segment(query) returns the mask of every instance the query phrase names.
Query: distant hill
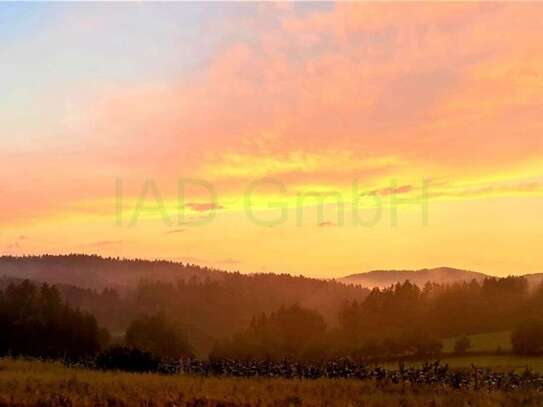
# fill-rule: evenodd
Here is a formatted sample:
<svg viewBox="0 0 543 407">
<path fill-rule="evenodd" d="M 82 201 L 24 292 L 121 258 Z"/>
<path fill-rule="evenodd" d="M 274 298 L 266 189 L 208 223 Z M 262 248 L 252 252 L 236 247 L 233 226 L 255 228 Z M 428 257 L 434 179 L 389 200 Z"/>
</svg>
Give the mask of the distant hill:
<svg viewBox="0 0 543 407">
<path fill-rule="evenodd" d="M 377 270 L 364 273 L 353 274 L 337 280 L 349 284 L 356 284 L 369 288 L 378 287 L 383 288 L 399 282 L 403 282 L 407 280 L 422 287 L 428 281 L 435 283 L 450 283 L 475 280 L 479 281 L 491 276 L 483 273 L 464 270 L 447 267 L 438 267 L 438 268 L 414 270 Z"/>
<path fill-rule="evenodd" d="M 534 273 L 530 274 L 526 274 L 522 276 L 528 280 L 530 287 L 535 288 L 539 286 L 539 285 L 543 283 L 543 273 Z"/>
<path fill-rule="evenodd" d="M 24 257 L 0 256 L 0 276 L 28 279 L 56 284 L 65 284 L 85 288 L 100 289 L 108 287 L 121 288 L 133 288 L 142 280 L 173 282 L 194 278 L 202 281 L 208 279 L 215 280 L 224 278 L 227 273 L 223 271 L 195 265 L 179 263 L 161 260 L 153 261 L 134 259 L 105 258 L 93 255 L 70 254 L 72 255 L 63 255 L 23 256 Z"/>
</svg>

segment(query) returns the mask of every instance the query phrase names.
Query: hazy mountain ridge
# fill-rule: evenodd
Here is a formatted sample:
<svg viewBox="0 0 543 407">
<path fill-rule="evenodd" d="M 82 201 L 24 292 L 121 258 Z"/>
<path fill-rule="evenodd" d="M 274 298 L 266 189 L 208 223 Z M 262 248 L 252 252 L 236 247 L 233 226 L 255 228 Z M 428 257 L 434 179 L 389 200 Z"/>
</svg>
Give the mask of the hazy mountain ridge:
<svg viewBox="0 0 543 407">
<path fill-rule="evenodd" d="M 369 288 L 377 287 L 382 288 L 398 283 L 401 283 L 407 280 L 421 287 L 428 282 L 443 284 L 450 284 L 458 282 L 468 282 L 474 280 L 481 281 L 487 278 L 495 278 L 496 276 L 479 272 L 448 267 L 438 267 L 434 268 L 427 268 L 416 270 L 377 270 L 349 275 L 337 280 L 347 284 L 354 284 Z M 535 286 L 543 281 L 543 272 L 523 275 L 531 286 Z"/>
<path fill-rule="evenodd" d="M 0 276 L 46 282 L 54 284 L 63 284 L 92 289 L 117 288 L 134 288 L 142 280 L 174 283 L 180 280 L 196 279 L 200 281 L 209 280 L 221 280 L 234 273 L 218 269 L 191 264 L 164 260 L 155 260 L 108 258 L 95 255 L 71 254 L 67 255 L 20 256 L 0 256 Z M 342 283 L 359 285 L 369 288 L 378 287 L 382 288 L 407 280 L 420 286 L 430 282 L 444 284 L 473 280 L 480 281 L 494 276 L 479 272 L 443 266 L 416 270 L 377 270 L 349 275 L 335 280 Z M 524 274 L 531 286 L 543 282 L 543 273 Z M 271 274 L 281 279 L 282 274 Z"/>
<path fill-rule="evenodd" d="M 413 270 L 375 270 L 363 273 L 352 274 L 338 280 L 350 284 L 358 284 L 369 288 L 378 287 L 383 288 L 399 282 L 403 282 L 407 280 L 417 285 L 422 286 L 428 282 L 443 284 L 449 284 L 457 282 L 476 280 L 477 282 L 493 276 L 478 272 L 447 267 L 437 267 L 437 268 Z"/>
</svg>

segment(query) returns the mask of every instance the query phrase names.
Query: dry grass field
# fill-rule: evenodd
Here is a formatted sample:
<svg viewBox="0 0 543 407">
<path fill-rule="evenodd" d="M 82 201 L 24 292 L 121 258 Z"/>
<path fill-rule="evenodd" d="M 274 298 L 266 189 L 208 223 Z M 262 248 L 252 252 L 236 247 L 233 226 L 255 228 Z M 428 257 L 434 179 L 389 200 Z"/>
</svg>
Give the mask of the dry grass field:
<svg viewBox="0 0 543 407">
<path fill-rule="evenodd" d="M 434 386 L 417 386 L 386 384 L 379 385 L 370 381 L 322 379 L 314 380 L 211 378 L 106 372 L 69 368 L 57 363 L 3 359 L 0 363 L 0 406 L 240 406 L 435 406 L 535 406 L 543 404 L 543 394 L 528 392 L 494 392 L 455 390 Z"/>
</svg>

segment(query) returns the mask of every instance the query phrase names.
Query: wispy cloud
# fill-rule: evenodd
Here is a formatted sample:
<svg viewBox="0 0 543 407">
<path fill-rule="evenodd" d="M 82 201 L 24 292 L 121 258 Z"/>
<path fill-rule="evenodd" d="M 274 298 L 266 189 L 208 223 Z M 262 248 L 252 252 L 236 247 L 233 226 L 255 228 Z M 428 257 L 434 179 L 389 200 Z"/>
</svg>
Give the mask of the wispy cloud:
<svg viewBox="0 0 543 407">
<path fill-rule="evenodd" d="M 170 230 L 164 233 L 167 235 L 176 234 L 181 233 L 186 231 L 188 229 L 173 229 L 175 230 Z"/>
<path fill-rule="evenodd" d="M 401 185 L 403 186 L 396 187 L 392 187 L 384 188 L 376 190 L 370 192 L 370 194 L 375 194 L 384 196 L 396 194 L 401 194 L 408 193 L 414 190 L 414 187 L 411 185 Z M 364 193 L 361 195 L 365 195 L 368 193 Z"/>
</svg>

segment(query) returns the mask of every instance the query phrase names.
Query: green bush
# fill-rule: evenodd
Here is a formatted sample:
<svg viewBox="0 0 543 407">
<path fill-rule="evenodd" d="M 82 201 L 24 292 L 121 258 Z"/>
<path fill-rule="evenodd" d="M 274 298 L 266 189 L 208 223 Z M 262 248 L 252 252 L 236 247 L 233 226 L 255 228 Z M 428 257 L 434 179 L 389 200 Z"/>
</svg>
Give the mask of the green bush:
<svg viewBox="0 0 543 407">
<path fill-rule="evenodd" d="M 143 316 L 133 321 L 127 330 L 125 337 L 126 345 L 132 348 L 140 349 L 158 356 L 162 358 L 175 359 L 192 356 L 192 350 L 184 334 L 178 325 L 166 319 L 163 314 L 158 314 L 153 316 Z"/>
</svg>

